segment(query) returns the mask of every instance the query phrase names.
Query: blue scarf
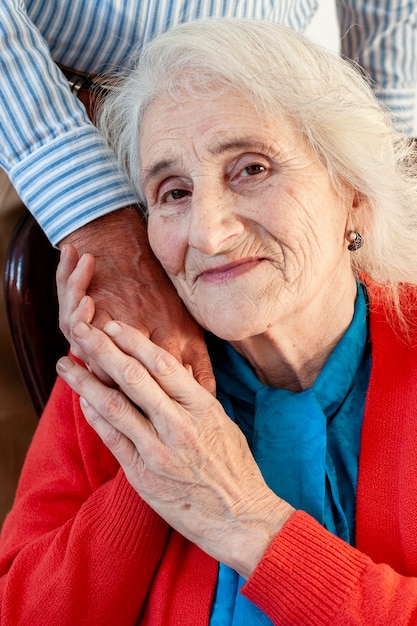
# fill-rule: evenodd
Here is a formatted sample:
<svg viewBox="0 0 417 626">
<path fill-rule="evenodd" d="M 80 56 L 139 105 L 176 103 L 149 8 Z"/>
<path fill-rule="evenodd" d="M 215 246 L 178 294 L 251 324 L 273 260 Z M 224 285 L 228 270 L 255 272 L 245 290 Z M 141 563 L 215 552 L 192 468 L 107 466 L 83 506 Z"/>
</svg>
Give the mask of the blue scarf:
<svg viewBox="0 0 417 626">
<path fill-rule="evenodd" d="M 311 515 L 331 532 L 354 545 L 355 501 L 361 428 L 370 369 L 370 349 L 367 340 L 366 300 L 362 289 L 359 284 L 352 323 L 329 357 L 324 367 L 311 388 L 297 393 L 262 385 L 249 363 L 227 343 L 213 338 L 208 341 L 217 382 L 217 395 L 226 412 L 244 432 L 254 457 L 268 486 L 277 494 L 297 509 L 302 509 Z M 233 570 L 220 563 L 218 582 L 209 626 L 234 626 L 272 624 L 265 614 L 238 592 L 245 581 Z"/>
</svg>

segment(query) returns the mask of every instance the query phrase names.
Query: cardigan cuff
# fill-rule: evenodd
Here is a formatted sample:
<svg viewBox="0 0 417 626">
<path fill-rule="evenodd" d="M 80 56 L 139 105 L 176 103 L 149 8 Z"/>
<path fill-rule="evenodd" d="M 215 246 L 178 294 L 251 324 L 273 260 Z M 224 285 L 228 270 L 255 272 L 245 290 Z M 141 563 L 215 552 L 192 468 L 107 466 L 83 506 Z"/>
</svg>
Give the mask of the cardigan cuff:
<svg viewBox="0 0 417 626">
<path fill-rule="evenodd" d="M 332 622 L 332 616 L 340 612 L 341 606 L 356 584 L 370 562 L 369 558 L 329 532 L 310 516 L 301 511 L 296 511 L 271 543 L 252 575 L 243 587 L 242 592 L 275 622 L 303 626 L 307 623 L 313 626 Z"/>
</svg>

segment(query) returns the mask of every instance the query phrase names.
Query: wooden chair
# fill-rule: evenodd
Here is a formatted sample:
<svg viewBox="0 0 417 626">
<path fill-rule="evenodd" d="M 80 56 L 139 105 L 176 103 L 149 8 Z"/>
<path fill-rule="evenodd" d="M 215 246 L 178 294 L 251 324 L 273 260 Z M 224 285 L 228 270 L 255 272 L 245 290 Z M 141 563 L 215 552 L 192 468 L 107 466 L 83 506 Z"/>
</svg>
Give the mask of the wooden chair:
<svg viewBox="0 0 417 626">
<path fill-rule="evenodd" d="M 58 320 L 58 305 L 55 281 L 55 273 L 59 258 L 59 252 L 51 246 L 45 235 L 31 215 L 27 213 L 16 229 L 10 242 L 6 258 L 4 281 L 5 300 L 12 344 L 23 380 L 38 416 L 42 413 L 56 378 L 55 364 L 58 359 L 68 351 L 68 344 L 59 329 Z"/>
</svg>

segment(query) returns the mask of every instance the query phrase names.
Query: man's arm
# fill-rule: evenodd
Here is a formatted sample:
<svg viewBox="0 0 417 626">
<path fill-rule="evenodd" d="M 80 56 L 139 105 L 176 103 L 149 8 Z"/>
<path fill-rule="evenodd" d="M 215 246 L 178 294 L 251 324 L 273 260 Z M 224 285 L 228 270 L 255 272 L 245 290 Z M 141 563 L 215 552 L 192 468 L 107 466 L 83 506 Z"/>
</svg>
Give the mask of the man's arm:
<svg viewBox="0 0 417 626">
<path fill-rule="evenodd" d="M 136 198 L 124 175 L 118 168 L 113 155 L 88 117 L 83 106 L 72 94 L 64 77 L 51 58 L 46 42 L 28 18 L 23 0 L 3 0 L 0 4 L 0 68 L 2 79 L 0 87 L 0 164 L 8 174 L 18 193 L 54 245 L 72 242 L 79 254 L 88 251 L 97 258 L 97 266 L 91 290 L 100 312 L 95 322 L 112 318 L 121 319 L 139 327 L 183 361 L 191 364 L 197 378 L 211 389 L 215 386 L 201 332 L 190 318 L 150 251 L 140 217 L 136 210 L 128 209 L 118 212 L 121 208 L 135 205 Z M 67 327 L 67 306 L 61 313 L 63 330 Z"/>
<path fill-rule="evenodd" d="M 22 200 L 37 220 L 54 246 L 70 233 L 88 222 L 109 212 L 135 203 L 136 199 L 124 175 L 118 170 L 111 152 L 105 145 L 99 133 L 87 117 L 84 107 L 71 93 L 66 80 L 52 59 L 46 42 L 28 18 L 23 0 L 3 0 L 0 4 L 0 69 L 2 78 L 0 88 L 0 165 L 7 173 Z"/>
<path fill-rule="evenodd" d="M 380 0 L 336 0 L 341 38 L 341 54 L 357 62 L 365 69 L 372 81 L 376 94 L 382 103 L 392 111 L 394 122 L 399 130 L 411 136 L 417 136 L 416 118 L 417 74 L 417 3 L 413 0 L 408 2 Z"/>
</svg>

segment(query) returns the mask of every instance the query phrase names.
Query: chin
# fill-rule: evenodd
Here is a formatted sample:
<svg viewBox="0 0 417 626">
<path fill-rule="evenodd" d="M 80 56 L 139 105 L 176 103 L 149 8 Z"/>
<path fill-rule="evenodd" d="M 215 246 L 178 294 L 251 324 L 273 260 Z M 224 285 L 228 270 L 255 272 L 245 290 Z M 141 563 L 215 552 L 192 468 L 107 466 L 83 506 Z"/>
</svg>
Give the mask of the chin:
<svg viewBox="0 0 417 626">
<path fill-rule="evenodd" d="M 245 312 L 236 308 L 227 307 L 219 305 L 211 308 L 207 307 L 202 314 L 191 307 L 188 310 L 201 327 L 223 340 L 230 341 L 242 341 L 249 338 L 263 333 L 266 329 L 260 318 L 259 310 L 255 307 Z"/>
<path fill-rule="evenodd" d="M 203 327 L 214 335 L 223 340 L 230 342 L 236 342 L 243 341 L 261 333 L 262 332 L 258 332 L 258 328 L 243 326 L 230 323 L 227 324 L 218 322 L 214 324 L 208 324 L 200 323 Z"/>
</svg>

